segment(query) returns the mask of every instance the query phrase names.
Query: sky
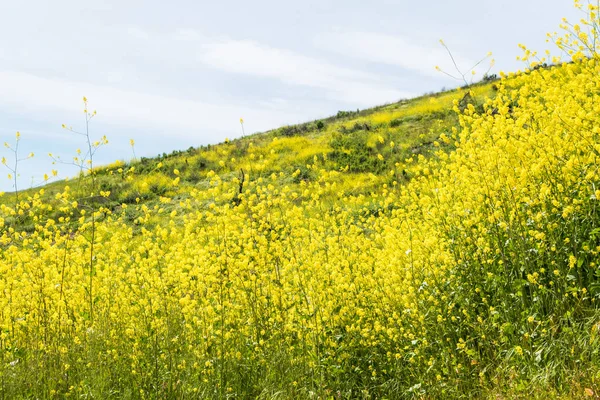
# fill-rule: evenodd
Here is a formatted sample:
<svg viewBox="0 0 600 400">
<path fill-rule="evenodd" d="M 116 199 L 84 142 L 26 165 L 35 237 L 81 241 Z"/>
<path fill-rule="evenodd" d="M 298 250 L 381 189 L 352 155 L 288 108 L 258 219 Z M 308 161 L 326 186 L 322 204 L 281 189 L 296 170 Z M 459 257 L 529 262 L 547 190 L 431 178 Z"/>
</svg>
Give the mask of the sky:
<svg viewBox="0 0 600 400">
<path fill-rule="evenodd" d="M 55 0 L 21 1 L 0 0 L 0 142 L 14 143 L 16 130 L 21 133 L 20 158 L 33 151 L 34 157 L 19 163 L 19 190 L 43 183 L 43 174 L 57 168 L 60 179 L 76 173 L 66 165 L 52 165 L 48 152 L 69 161 L 85 143 L 82 137 L 60 128 L 63 123 L 81 131 L 85 126 L 82 97 L 87 96 L 90 110 L 98 110 L 89 128 L 93 139 L 106 135 L 110 144 L 97 152 L 94 162 L 98 164 L 133 158 L 129 140 L 134 138 L 136 155 L 150 157 L 165 152 L 219 142 L 241 136 L 240 117 L 247 134 L 330 116 L 340 110 L 362 109 L 461 85 L 434 69 L 436 65 L 449 72 L 456 73 L 449 56 L 438 40 L 443 39 L 464 72 L 491 51 L 496 62 L 491 72 L 523 70 L 524 65 L 517 60 L 520 42 L 535 50 L 555 49 L 546 42 L 546 33 L 557 31 L 562 17 L 577 21 L 581 16 L 569 0 L 456 0 L 452 1 L 360 0 L 221 0 L 217 1 L 193 0 L 103 0 L 92 2 Z M 14 191 L 6 169 L 0 171 L 0 191 Z M 0 155 L 12 162 L 13 153 L 0 146 Z M 487 63 L 477 68 L 476 80 L 489 68 Z"/>
</svg>

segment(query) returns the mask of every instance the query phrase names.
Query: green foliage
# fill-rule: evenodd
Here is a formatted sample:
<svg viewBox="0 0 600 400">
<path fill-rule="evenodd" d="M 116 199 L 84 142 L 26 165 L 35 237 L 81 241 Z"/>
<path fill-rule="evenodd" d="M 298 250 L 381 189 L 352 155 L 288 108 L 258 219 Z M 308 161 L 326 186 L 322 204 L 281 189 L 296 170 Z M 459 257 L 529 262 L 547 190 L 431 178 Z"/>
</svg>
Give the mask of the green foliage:
<svg viewBox="0 0 600 400">
<path fill-rule="evenodd" d="M 338 111 L 338 112 L 335 117 L 337 119 L 347 119 L 356 116 L 360 113 L 360 110 L 357 109 L 356 111 L 341 111 L 343 110 Z"/>
<path fill-rule="evenodd" d="M 352 126 L 341 125 L 339 129 L 341 133 L 352 133 L 360 131 L 369 131 L 372 129 L 372 125 L 368 122 L 355 122 Z"/>
<path fill-rule="evenodd" d="M 333 135 L 330 144 L 332 150 L 328 157 L 337 164 L 338 168 L 347 168 L 351 172 L 369 172 L 380 173 L 387 168 L 386 160 L 378 158 L 377 148 L 368 147 L 367 141 L 368 137 L 365 131 L 358 130 L 354 130 L 348 133 L 337 133 Z"/>
<path fill-rule="evenodd" d="M 500 78 L 496 75 L 498 74 L 491 74 L 485 73 L 483 76 L 482 81 L 485 82 L 492 82 L 497 80 Z"/>
<path fill-rule="evenodd" d="M 289 137 L 294 136 L 305 135 L 316 130 L 321 130 L 324 126 L 321 120 L 316 123 L 306 123 L 297 125 L 285 126 L 280 128 L 276 131 L 279 136 Z M 321 125 L 318 124 L 321 123 Z M 318 127 L 321 126 L 321 128 Z"/>
</svg>

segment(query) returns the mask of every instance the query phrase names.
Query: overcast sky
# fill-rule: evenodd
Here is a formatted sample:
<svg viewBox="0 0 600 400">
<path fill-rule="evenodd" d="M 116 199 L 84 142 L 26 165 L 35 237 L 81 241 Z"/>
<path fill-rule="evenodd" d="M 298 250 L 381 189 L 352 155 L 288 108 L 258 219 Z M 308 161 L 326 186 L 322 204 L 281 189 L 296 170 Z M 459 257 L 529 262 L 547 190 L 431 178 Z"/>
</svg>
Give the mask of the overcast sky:
<svg viewBox="0 0 600 400">
<path fill-rule="evenodd" d="M 328 116 L 342 110 L 370 107 L 460 84 L 435 71 L 436 64 L 451 72 L 451 62 L 438 40 L 443 38 L 464 71 L 491 50 L 497 63 L 492 72 L 517 70 L 524 66 L 516 60 L 519 42 L 541 51 L 549 47 L 544 34 L 557 30 L 561 18 L 580 19 L 570 0 L 458 0 L 454 1 L 356 0 L 243 0 L 162 0 L 54 1 L 0 0 L 0 142 L 13 141 L 16 130 L 22 133 L 21 151 L 37 153 L 34 159 L 21 163 L 21 188 L 40 182 L 44 173 L 54 168 L 46 153 L 53 152 L 68 160 L 82 144 L 81 138 L 61 129 L 62 122 L 81 130 L 84 121 L 81 99 L 85 94 L 98 114 L 91 127 L 93 136 L 107 135 L 111 145 L 97 153 L 99 163 L 131 158 L 129 138 L 135 139 L 137 156 L 149 156 L 241 136 L 240 117 L 245 119 L 246 134 Z M 0 190 L 12 190 L 4 170 L 0 176 Z M 58 166 L 60 176 L 72 175 L 73 170 Z M 10 153 L 1 147 L 0 156 L 10 157 Z"/>
</svg>

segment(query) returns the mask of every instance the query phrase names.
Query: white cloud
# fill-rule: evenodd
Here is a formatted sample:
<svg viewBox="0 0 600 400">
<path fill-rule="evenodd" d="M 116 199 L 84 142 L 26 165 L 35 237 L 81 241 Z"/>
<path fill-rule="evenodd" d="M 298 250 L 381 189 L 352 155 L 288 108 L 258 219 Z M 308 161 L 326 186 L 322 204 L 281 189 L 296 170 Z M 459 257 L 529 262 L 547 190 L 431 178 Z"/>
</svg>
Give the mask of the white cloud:
<svg viewBox="0 0 600 400">
<path fill-rule="evenodd" d="M 306 86 L 325 90 L 329 98 L 345 101 L 363 106 L 410 97 L 411 93 L 391 88 L 389 84 L 376 75 L 361 71 L 336 65 L 323 60 L 310 57 L 285 49 L 274 48 L 254 41 L 225 39 L 203 42 L 200 46 L 199 61 L 203 63 L 227 72 L 276 79 L 286 84 Z"/>
<path fill-rule="evenodd" d="M 98 110 L 99 116 L 115 125 L 123 125 L 140 129 L 147 127 L 163 129 L 169 136 L 198 137 L 198 143 L 205 142 L 210 138 L 202 136 L 201 132 L 207 133 L 218 132 L 222 133 L 228 129 L 233 129 L 237 133 L 239 117 L 243 116 L 259 129 L 265 129 L 292 120 L 294 116 L 279 109 L 276 116 L 267 109 L 233 105 L 220 105 L 124 90 L 78 82 L 44 78 L 21 72 L 0 71 L 0 92 L 11 95 L 0 97 L 0 108 L 21 114 L 35 114 L 39 113 L 60 115 L 69 120 L 82 112 L 81 98 L 85 94 L 89 99 L 91 108 Z"/>
<path fill-rule="evenodd" d="M 147 32 L 138 26 L 129 26 L 127 29 L 127 33 L 132 37 L 135 39 L 142 40 L 148 40 L 150 36 L 149 36 L 148 32 Z"/>
<path fill-rule="evenodd" d="M 322 48 L 348 57 L 361 59 L 370 62 L 398 66 L 426 76 L 438 76 L 442 75 L 434 69 L 436 65 L 451 74 L 457 75 L 456 70 L 446 50 L 438 43 L 426 45 L 414 41 L 406 37 L 380 33 L 355 31 L 345 32 L 330 32 L 317 36 L 314 41 L 315 45 Z M 477 61 L 465 57 L 458 53 L 452 53 L 458 66 L 463 73 L 468 73 Z M 488 69 L 485 65 L 480 67 L 476 70 L 480 75 Z"/>
<path fill-rule="evenodd" d="M 175 40 L 186 41 L 197 41 L 202 39 L 202 35 L 197 31 L 192 29 L 178 29 L 172 36 Z"/>
</svg>

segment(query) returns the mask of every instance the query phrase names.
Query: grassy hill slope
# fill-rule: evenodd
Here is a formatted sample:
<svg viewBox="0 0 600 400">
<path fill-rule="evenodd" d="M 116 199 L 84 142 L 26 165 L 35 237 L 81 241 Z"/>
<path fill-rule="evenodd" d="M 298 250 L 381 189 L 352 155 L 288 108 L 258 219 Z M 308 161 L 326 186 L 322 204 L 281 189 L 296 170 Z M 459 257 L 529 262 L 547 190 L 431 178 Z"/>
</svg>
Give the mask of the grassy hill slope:
<svg viewBox="0 0 600 400">
<path fill-rule="evenodd" d="M 411 163 L 421 157 L 431 157 L 439 148 L 449 151 L 453 145 L 438 141 L 441 134 L 449 135 L 453 128 L 458 128 L 458 116 L 453 109 L 455 100 L 461 102 L 460 108 L 472 103 L 481 109 L 484 99 L 495 95 L 492 83 L 473 85 L 469 96 L 465 90 L 449 91 L 361 111 L 340 111 L 336 116 L 299 125 L 288 126 L 215 145 L 203 146 L 128 162 L 119 162 L 95 169 L 97 186 L 95 195 L 90 196 L 91 186 L 90 179 L 83 174 L 79 177 L 50 183 L 44 186 L 40 196 L 39 188 L 22 191 L 20 195 L 22 199 L 38 196 L 55 209 L 48 215 L 55 219 L 63 216 L 57 206 L 61 203 L 54 198 L 68 187 L 72 198 L 77 199 L 82 210 L 87 206 L 102 206 L 111 210 L 120 209 L 122 205 L 145 205 L 151 208 L 160 203 L 160 197 L 186 198 L 190 190 L 206 188 L 213 173 L 228 181 L 239 180 L 243 174 L 246 183 L 283 173 L 286 178 L 277 183 L 297 187 L 318 179 L 321 170 L 338 172 L 337 183 L 342 189 L 356 195 L 370 194 L 384 183 L 404 183 L 412 177 Z M 18 227 L 27 231 L 33 230 L 33 219 L 22 216 L 16 220 Z M 15 193 L 8 193 L 0 197 L 0 203 L 13 208 L 15 203 Z M 129 208 L 130 218 L 135 219 L 135 208 Z M 111 192 L 104 197 L 99 192 Z M 8 217 L 7 224 L 14 220 Z M 231 200 L 236 196 L 232 191 Z"/>
</svg>

